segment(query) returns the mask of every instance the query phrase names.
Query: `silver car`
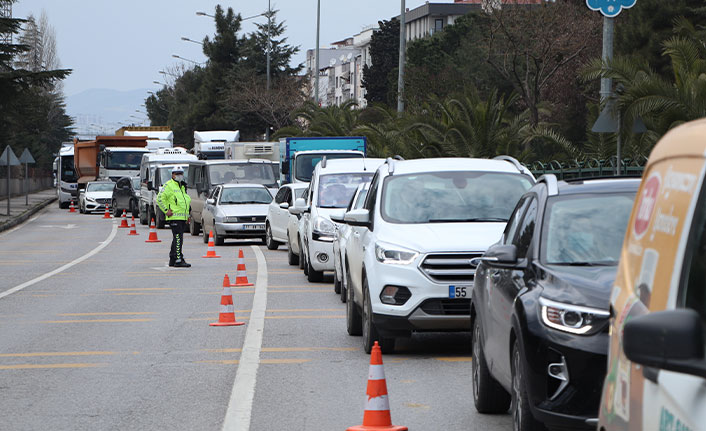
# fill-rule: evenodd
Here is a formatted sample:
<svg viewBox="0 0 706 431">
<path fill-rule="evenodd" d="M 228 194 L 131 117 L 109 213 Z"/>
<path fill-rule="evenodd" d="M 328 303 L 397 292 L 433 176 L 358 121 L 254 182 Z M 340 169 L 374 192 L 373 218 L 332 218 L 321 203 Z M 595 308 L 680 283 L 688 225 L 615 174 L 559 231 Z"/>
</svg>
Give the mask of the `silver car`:
<svg viewBox="0 0 706 431">
<path fill-rule="evenodd" d="M 201 214 L 201 225 L 203 229 L 204 243 L 208 242 L 209 232 L 213 230 L 214 242 L 221 246 L 226 238 L 235 238 L 242 239 L 257 238 L 265 242 L 266 235 L 265 222 L 269 205 L 273 198 L 267 187 L 259 184 L 224 184 L 215 187 L 207 198 L 205 207 Z"/>
</svg>

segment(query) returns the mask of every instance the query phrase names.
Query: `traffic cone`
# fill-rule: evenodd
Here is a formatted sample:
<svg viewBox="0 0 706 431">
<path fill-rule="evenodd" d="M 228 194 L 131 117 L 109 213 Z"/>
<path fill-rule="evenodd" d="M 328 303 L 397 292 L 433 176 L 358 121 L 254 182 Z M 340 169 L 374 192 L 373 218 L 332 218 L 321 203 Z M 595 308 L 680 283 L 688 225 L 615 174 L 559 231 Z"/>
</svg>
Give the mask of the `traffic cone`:
<svg viewBox="0 0 706 431">
<path fill-rule="evenodd" d="M 106 219 L 111 219 L 110 211 L 109 209 L 109 205 L 107 202 L 105 205 L 105 212 L 103 217 L 101 218 Z"/>
<path fill-rule="evenodd" d="M 76 212 L 74 204 L 74 200 L 72 199 L 70 203 L 69 210 L 70 213 L 74 213 Z"/>
<path fill-rule="evenodd" d="M 216 255 L 215 248 L 214 240 L 212 231 L 210 231 L 209 234 L 209 238 L 207 250 L 207 254 L 201 257 L 206 258 L 220 258 L 221 256 Z"/>
<path fill-rule="evenodd" d="M 235 285 L 234 283 L 233 287 L 242 287 L 253 286 L 254 284 L 248 281 L 246 269 L 244 261 L 244 255 L 242 249 L 239 249 L 239 261 L 237 267 Z"/>
<path fill-rule="evenodd" d="M 386 383 L 383 366 L 381 349 L 377 341 L 375 341 L 371 354 L 368 383 L 366 393 L 367 397 L 363 423 L 362 425 L 347 428 L 347 431 L 407 431 L 408 427 L 392 425 Z"/>
<path fill-rule="evenodd" d="M 232 296 L 231 287 L 226 285 L 226 279 L 224 279 L 224 285 L 221 300 L 219 318 L 218 322 L 210 323 L 209 326 L 239 326 L 244 325 L 244 322 L 240 322 L 236 321 Z"/>
<path fill-rule="evenodd" d="M 223 285 L 221 285 L 225 288 L 226 287 L 231 287 L 230 280 L 228 275 L 227 272 L 224 276 Z"/>
<path fill-rule="evenodd" d="M 122 228 L 128 228 L 130 227 L 127 222 L 126 213 L 126 212 L 124 209 L 121 216 L 121 224 L 117 227 Z"/>
<path fill-rule="evenodd" d="M 151 243 L 155 243 L 160 242 L 162 241 L 158 239 L 156 230 L 155 225 L 154 219 L 151 219 L 150 230 L 148 239 L 144 242 Z"/>
<path fill-rule="evenodd" d="M 135 236 L 139 235 L 136 230 L 136 228 L 134 216 L 132 216 L 131 227 L 131 229 L 128 235 L 129 236 Z"/>
</svg>

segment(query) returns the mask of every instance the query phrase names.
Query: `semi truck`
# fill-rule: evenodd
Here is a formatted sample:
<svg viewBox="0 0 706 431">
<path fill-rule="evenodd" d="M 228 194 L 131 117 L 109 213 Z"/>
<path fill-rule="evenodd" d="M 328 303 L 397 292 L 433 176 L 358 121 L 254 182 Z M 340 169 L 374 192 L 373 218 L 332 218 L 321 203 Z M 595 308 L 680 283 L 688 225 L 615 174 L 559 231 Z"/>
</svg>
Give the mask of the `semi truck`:
<svg viewBox="0 0 706 431">
<path fill-rule="evenodd" d="M 194 131 L 194 143 L 193 152 L 198 158 L 202 160 L 225 159 L 225 149 L 228 144 L 238 142 L 240 138 L 240 134 L 239 130 L 231 131 Z"/>
<path fill-rule="evenodd" d="M 124 176 L 138 177 L 142 155 L 149 152 L 147 148 L 147 139 L 144 135 L 140 137 L 118 136 L 98 136 L 93 140 L 81 141 L 75 137 L 74 142 L 74 166 L 77 176 L 78 189 L 83 189 L 88 181 L 105 180 L 111 180 L 116 181 Z"/>
<path fill-rule="evenodd" d="M 76 173 L 74 169 L 74 142 L 63 143 L 55 160 L 53 168 L 57 193 L 59 207 L 65 209 L 69 207 L 71 201 L 78 202 L 78 193 Z"/>
<path fill-rule="evenodd" d="M 310 182 L 314 168 L 324 157 L 328 159 L 355 158 L 364 158 L 367 152 L 367 137 L 290 137 L 280 139 L 280 155 L 281 183 Z"/>
</svg>

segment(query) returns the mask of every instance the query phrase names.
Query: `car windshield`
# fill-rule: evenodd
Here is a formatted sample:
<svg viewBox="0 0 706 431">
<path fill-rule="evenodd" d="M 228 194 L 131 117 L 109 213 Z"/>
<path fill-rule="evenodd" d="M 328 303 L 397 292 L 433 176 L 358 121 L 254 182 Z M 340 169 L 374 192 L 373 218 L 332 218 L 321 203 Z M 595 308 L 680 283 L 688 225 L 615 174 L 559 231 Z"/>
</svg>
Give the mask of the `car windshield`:
<svg viewBox="0 0 706 431">
<path fill-rule="evenodd" d="M 229 188 L 223 188 L 220 199 L 220 205 L 243 204 L 269 204 L 272 200 L 272 196 L 267 189 L 260 187 L 233 187 Z"/>
<path fill-rule="evenodd" d="M 236 164 L 216 164 L 208 166 L 211 184 L 246 183 L 262 184 L 268 187 L 277 187 L 276 181 L 270 164 L 266 163 L 238 163 Z"/>
<path fill-rule="evenodd" d="M 61 156 L 61 180 L 65 182 L 74 183 L 78 180 L 77 179 L 74 169 L 74 156 Z"/>
<path fill-rule="evenodd" d="M 383 218 L 390 223 L 441 223 L 464 222 L 506 222 L 512 212 L 517 201 L 532 184 L 530 178 L 524 175 L 507 173 L 466 171 L 436 172 L 388 176 L 384 183 L 381 209 Z"/>
<path fill-rule="evenodd" d="M 144 152 L 109 152 L 106 169 L 132 170 L 137 170 L 139 169 Z"/>
<path fill-rule="evenodd" d="M 130 180 L 132 181 L 132 185 L 134 190 L 139 190 L 140 186 L 140 178 L 138 177 L 134 177 Z"/>
<path fill-rule="evenodd" d="M 160 184 L 163 185 L 171 179 L 171 173 L 172 167 L 166 167 L 164 168 L 160 168 L 158 169 L 160 177 Z M 183 174 L 184 176 L 184 181 L 188 181 L 188 169 L 185 169 Z"/>
<path fill-rule="evenodd" d="M 323 175 L 319 177 L 318 194 L 318 199 L 317 206 L 321 208 L 346 208 L 350 202 L 356 190 L 361 183 L 369 182 L 373 175 L 372 173 L 349 173 L 347 174 L 335 174 Z"/>
<path fill-rule="evenodd" d="M 551 199 L 548 203 L 544 218 L 542 249 L 542 261 L 547 264 L 564 265 L 617 265 L 634 198 L 634 193 L 596 195 L 578 194 Z"/>
<path fill-rule="evenodd" d="M 322 160 L 324 156 L 329 160 L 353 158 L 363 158 L 362 154 L 350 153 L 342 153 L 340 154 L 306 154 L 297 156 L 295 162 L 295 176 L 297 180 L 304 182 L 310 182 L 312 177 L 315 166 Z"/>
<path fill-rule="evenodd" d="M 113 191 L 114 189 L 114 183 L 110 182 L 112 183 L 89 183 L 86 190 L 89 192 L 106 192 Z"/>
</svg>

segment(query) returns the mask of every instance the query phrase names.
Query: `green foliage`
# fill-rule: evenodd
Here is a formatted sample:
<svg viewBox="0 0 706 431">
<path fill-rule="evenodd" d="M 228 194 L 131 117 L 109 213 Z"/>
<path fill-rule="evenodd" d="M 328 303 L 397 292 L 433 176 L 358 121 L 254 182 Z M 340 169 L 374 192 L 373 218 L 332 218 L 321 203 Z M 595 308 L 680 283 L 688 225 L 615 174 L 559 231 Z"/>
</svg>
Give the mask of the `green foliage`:
<svg viewBox="0 0 706 431">
<path fill-rule="evenodd" d="M 369 104 L 383 103 L 389 106 L 396 106 L 398 80 L 397 75 L 399 63 L 400 25 L 399 20 L 393 19 L 389 21 L 379 21 L 379 30 L 375 31 L 370 41 L 370 55 L 372 66 L 365 65 L 363 69 L 363 87 L 366 91 L 366 98 Z"/>
</svg>

